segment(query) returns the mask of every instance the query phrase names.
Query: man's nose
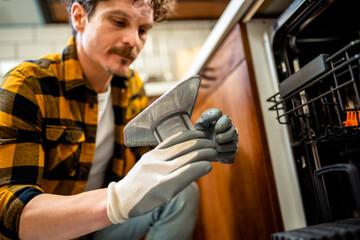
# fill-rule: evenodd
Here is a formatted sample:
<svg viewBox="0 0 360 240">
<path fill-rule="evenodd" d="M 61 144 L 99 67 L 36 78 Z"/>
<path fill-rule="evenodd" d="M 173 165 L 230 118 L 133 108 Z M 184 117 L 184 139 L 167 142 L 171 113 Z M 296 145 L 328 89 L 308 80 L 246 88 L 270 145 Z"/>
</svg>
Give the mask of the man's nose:
<svg viewBox="0 0 360 240">
<path fill-rule="evenodd" d="M 139 33 L 137 29 L 128 29 L 130 30 L 126 31 L 123 37 L 123 43 L 124 45 L 128 45 L 130 47 L 138 47 L 139 41 L 140 43 Z"/>
</svg>

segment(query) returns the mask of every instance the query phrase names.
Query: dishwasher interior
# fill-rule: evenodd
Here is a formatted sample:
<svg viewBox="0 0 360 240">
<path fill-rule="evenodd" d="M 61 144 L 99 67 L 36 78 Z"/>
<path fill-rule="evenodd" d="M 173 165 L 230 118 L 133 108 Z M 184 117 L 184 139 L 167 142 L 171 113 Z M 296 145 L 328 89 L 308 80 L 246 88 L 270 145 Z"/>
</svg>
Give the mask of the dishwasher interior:
<svg viewBox="0 0 360 240">
<path fill-rule="evenodd" d="M 299 181 L 307 225 L 312 225 L 358 217 L 360 209 L 360 184 L 359 180 L 360 158 L 360 22 L 360 0 L 296 0 L 280 17 L 272 27 L 272 36 L 271 43 L 279 84 L 279 92 L 272 96 L 267 100 L 272 103 L 270 110 L 276 111 L 278 122 L 288 126 L 289 133 Z"/>
</svg>

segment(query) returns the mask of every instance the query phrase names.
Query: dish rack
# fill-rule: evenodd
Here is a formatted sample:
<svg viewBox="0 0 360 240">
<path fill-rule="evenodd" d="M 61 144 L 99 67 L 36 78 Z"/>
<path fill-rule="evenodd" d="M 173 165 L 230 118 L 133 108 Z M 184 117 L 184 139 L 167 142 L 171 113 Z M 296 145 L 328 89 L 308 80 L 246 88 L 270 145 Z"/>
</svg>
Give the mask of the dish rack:
<svg viewBox="0 0 360 240">
<path fill-rule="evenodd" d="M 317 57 L 280 83 L 279 86 L 279 92 L 267 99 L 273 105 L 268 109 L 276 112 L 278 121 L 282 124 L 288 124 L 290 127 L 292 145 L 304 141 L 325 140 L 345 136 L 351 136 L 360 134 L 360 95 L 359 91 L 360 85 L 360 38 L 351 42 L 332 55 L 322 54 Z"/>
</svg>

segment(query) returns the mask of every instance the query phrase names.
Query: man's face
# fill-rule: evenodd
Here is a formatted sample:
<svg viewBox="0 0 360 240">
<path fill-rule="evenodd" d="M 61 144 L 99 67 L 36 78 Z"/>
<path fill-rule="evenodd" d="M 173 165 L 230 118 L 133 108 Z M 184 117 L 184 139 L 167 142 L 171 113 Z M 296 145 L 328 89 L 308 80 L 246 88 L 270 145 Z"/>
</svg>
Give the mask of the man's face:
<svg viewBox="0 0 360 240">
<path fill-rule="evenodd" d="M 83 32 L 77 34 L 82 34 L 81 40 L 86 56 L 101 66 L 106 71 L 111 74 L 122 76 L 127 74 L 131 63 L 132 63 L 144 46 L 148 32 L 153 25 L 153 11 L 146 0 L 140 7 L 133 3 L 133 0 L 110 0 L 106 1 L 99 1 L 93 14 L 87 22 Z"/>
</svg>

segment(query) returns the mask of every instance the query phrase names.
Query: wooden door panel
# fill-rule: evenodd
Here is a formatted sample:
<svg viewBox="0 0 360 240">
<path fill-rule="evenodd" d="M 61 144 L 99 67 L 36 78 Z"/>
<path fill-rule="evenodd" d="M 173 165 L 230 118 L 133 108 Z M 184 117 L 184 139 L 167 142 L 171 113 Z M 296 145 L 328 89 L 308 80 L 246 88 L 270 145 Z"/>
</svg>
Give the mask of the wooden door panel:
<svg viewBox="0 0 360 240">
<path fill-rule="evenodd" d="M 242 49 L 240 40 L 241 40 L 240 32 L 238 24 L 236 25 L 233 31 L 231 31 L 227 37 L 223 42 L 220 47 L 218 51 L 216 51 L 204 68 L 202 68 L 199 74 L 202 78 L 201 85 L 201 93 L 198 97 L 196 102 L 202 102 L 202 98 L 217 88 L 222 84 L 222 80 L 224 79 L 241 64 L 241 62 L 245 60 L 245 55 Z"/>
<path fill-rule="evenodd" d="M 223 113 L 229 115 L 239 131 L 239 148 L 234 165 L 229 165 L 214 163 L 212 172 L 198 180 L 200 191 L 200 207 L 198 225 L 194 234 L 194 239 L 204 239 L 208 240 L 217 239 L 229 240 L 238 239 L 270 239 L 270 234 L 282 230 L 282 224 L 268 149 L 266 144 L 264 128 L 262 124 L 256 92 L 250 77 L 248 64 L 245 58 L 240 29 L 238 24 L 219 49 L 223 53 L 214 55 L 207 66 L 216 67 L 216 72 L 223 73 L 228 71 L 228 74 L 214 75 L 216 84 L 209 88 L 200 88 L 197 102 L 192 117 L 194 123 L 203 111 L 213 107 L 221 109 Z M 237 45 L 237 51 L 241 50 L 241 54 L 236 54 L 232 51 L 224 50 L 225 47 L 233 49 Z M 234 66 L 229 69 L 229 65 Z"/>
</svg>

